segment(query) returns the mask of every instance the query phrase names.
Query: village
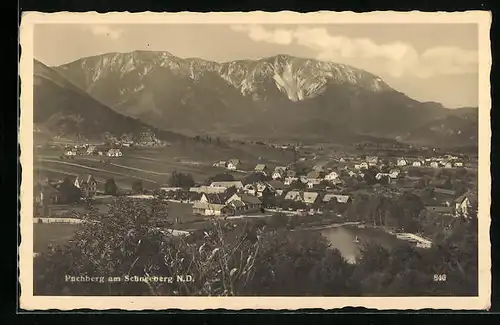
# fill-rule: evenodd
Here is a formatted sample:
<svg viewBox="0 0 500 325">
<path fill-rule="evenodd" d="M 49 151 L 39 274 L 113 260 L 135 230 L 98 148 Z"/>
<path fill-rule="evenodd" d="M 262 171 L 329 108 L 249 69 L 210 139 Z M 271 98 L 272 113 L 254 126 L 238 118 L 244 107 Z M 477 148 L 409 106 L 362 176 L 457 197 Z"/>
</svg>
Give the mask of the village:
<svg viewBox="0 0 500 325">
<path fill-rule="evenodd" d="M 196 184 L 190 175 L 174 172 L 169 184 L 160 185 L 154 190 L 144 189 L 140 181 L 132 181 L 132 190 L 119 189 L 111 176 L 102 189 L 91 174 L 54 180 L 45 179 L 37 183 L 34 190 L 36 218 L 40 222 L 51 220 L 71 219 L 69 211 L 85 211 L 84 205 L 89 202 L 97 202 L 101 213 L 106 213 L 110 198 L 119 196 L 146 200 L 156 198 L 183 206 L 181 215 L 175 216 L 176 224 L 215 218 L 265 218 L 276 214 L 292 216 L 309 217 L 302 222 L 325 226 L 332 223 L 371 223 L 371 219 L 351 212 L 353 204 L 368 205 L 367 197 L 392 198 L 409 193 L 419 198 L 423 208 L 421 212 L 443 220 L 451 220 L 458 217 L 469 217 L 470 211 L 477 208 L 477 194 L 475 168 L 468 165 L 467 159 L 451 155 L 428 157 L 381 157 L 368 155 L 331 157 L 320 163 L 306 164 L 302 158 L 291 164 L 273 166 L 261 163 L 252 166 L 243 163 L 237 158 L 217 161 L 212 164 L 215 174 L 204 183 Z M 423 233 L 410 233 L 405 224 L 397 221 L 373 223 L 401 239 L 415 243 L 419 247 L 430 247 L 432 243 Z M 84 145 L 66 151 L 84 155 L 101 155 L 109 157 L 120 157 L 124 154 L 117 148 L 111 148 L 106 151 L 98 150 L 96 146 Z M 227 172 L 237 172 L 241 177 L 233 177 Z"/>
</svg>

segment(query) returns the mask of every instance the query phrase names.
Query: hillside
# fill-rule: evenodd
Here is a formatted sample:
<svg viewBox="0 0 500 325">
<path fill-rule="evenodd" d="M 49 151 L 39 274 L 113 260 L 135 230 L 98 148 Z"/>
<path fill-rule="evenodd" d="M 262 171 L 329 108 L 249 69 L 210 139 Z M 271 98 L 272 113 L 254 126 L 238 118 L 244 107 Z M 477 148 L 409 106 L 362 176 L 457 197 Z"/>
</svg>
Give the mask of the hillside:
<svg viewBox="0 0 500 325">
<path fill-rule="evenodd" d="M 413 143 L 429 143 L 432 139 L 434 146 L 441 147 L 461 147 L 478 146 L 478 108 L 459 108 L 461 109 L 451 110 L 449 114 L 443 118 L 437 119 L 427 124 L 412 131 L 405 137 L 405 141 Z"/>
<path fill-rule="evenodd" d="M 256 60 L 244 60 L 220 63 L 196 59 L 182 59 L 165 52 L 136 51 L 128 53 L 112 53 L 86 58 L 54 68 L 62 75 L 117 112 L 135 118 L 159 128 L 189 134 L 204 133 L 222 136 L 257 138 L 310 139 L 338 142 L 349 142 L 360 136 L 384 137 L 393 139 L 407 136 L 409 132 L 448 115 L 450 111 L 437 103 L 420 103 L 393 89 L 380 78 L 368 72 L 345 65 L 283 55 Z"/>
<path fill-rule="evenodd" d="M 138 135 L 144 131 L 156 131 L 158 135 L 164 138 L 172 138 L 177 136 L 173 133 L 155 130 L 136 119 L 124 116 L 117 113 L 92 97 L 83 90 L 66 79 L 56 71 L 35 60 L 34 65 L 34 121 L 35 131 L 40 134 L 56 136 L 83 137 L 89 139 L 101 138 L 108 133 L 112 135 L 119 136 L 125 133 L 134 135 Z"/>
</svg>

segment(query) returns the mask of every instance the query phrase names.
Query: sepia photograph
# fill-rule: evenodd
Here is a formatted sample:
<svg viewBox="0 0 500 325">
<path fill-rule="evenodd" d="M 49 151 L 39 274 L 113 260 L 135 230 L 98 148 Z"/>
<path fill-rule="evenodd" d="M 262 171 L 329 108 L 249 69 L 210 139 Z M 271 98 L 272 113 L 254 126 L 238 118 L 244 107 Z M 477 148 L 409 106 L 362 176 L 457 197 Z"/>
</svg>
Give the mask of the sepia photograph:
<svg viewBox="0 0 500 325">
<path fill-rule="evenodd" d="M 491 295 L 490 228 L 490 13 L 473 11 L 457 13 L 386 12 L 248 13 L 23 13 L 20 29 L 21 58 L 20 159 L 22 169 L 19 254 L 21 309 L 89 309 L 281 309 L 362 307 L 382 309 L 488 309 Z"/>
</svg>

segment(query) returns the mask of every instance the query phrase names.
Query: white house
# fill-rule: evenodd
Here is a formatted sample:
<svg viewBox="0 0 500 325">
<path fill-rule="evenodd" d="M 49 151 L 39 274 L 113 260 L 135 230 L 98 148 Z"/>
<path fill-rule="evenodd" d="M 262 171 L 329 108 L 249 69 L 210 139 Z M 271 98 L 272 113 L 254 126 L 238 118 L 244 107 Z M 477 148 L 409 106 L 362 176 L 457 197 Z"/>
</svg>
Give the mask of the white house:
<svg viewBox="0 0 500 325">
<path fill-rule="evenodd" d="M 407 163 L 406 159 L 402 158 L 401 158 L 397 160 L 397 165 L 400 166 L 406 166 L 407 164 Z"/>
<path fill-rule="evenodd" d="M 389 173 L 377 173 L 375 177 L 377 180 L 381 180 L 384 177 L 390 177 Z"/>
<path fill-rule="evenodd" d="M 360 163 L 360 169 L 368 169 L 369 166 L 367 162 L 364 162 Z"/>
<path fill-rule="evenodd" d="M 433 160 L 430 164 L 430 167 L 434 168 L 438 168 L 439 166 L 438 162 L 434 161 Z"/>
<path fill-rule="evenodd" d="M 227 188 L 223 187 L 202 186 L 201 186 L 197 187 L 191 187 L 189 190 L 189 192 L 201 193 L 206 193 L 210 194 L 217 193 L 221 193 L 225 192 Z"/>
<path fill-rule="evenodd" d="M 308 204 L 312 204 L 315 203 L 319 196 L 320 195 L 316 192 L 303 192 L 303 199 L 304 203 Z"/>
<path fill-rule="evenodd" d="M 454 163 L 454 166 L 457 167 L 463 167 L 463 162 L 460 162 L 458 161 Z"/>
<path fill-rule="evenodd" d="M 420 167 L 422 166 L 422 162 L 420 161 L 414 161 L 412 164 L 413 167 Z"/>
<path fill-rule="evenodd" d="M 195 214 L 207 216 L 220 216 L 227 215 L 231 214 L 231 211 L 229 207 L 228 207 L 224 204 L 214 204 L 206 202 L 205 202 L 198 201 L 193 204 L 193 213 Z"/>
<path fill-rule="evenodd" d="M 307 182 L 307 187 L 311 189 L 320 184 L 322 180 L 320 179 L 309 179 L 308 184 Z"/>
<path fill-rule="evenodd" d="M 111 149 L 107 151 L 107 156 L 110 157 L 121 157 L 123 155 L 120 149 L 116 148 L 112 149 Z"/>
<path fill-rule="evenodd" d="M 285 195 L 285 200 L 289 200 L 297 202 L 303 202 L 307 204 L 313 204 L 318 198 L 319 194 L 316 192 L 304 192 L 294 191 L 290 191 Z"/>
<path fill-rule="evenodd" d="M 339 179 L 339 176 L 337 172 L 333 171 L 332 171 L 325 176 L 325 180 L 332 181 Z"/>
<path fill-rule="evenodd" d="M 347 195 L 331 194 L 327 193 L 329 194 L 325 194 L 322 201 L 326 203 L 332 201 L 330 200 L 335 200 L 339 203 L 348 203 L 350 199 L 350 197 L 351 196 Z"/>
<path fill-rule="evenodd" d="M 235 170 L 238 169 L 239 165 L 240 165 L 240 161 L 237 159 L 230 159 L 227 164 L 227 169 L 231 170 Z"/>
<path fill-rule="evenodd" d="M 376 166 L 378 163 L 378 157 L 376 156 L 367 156 L 366 159 L 367 164 L 370 166 Z"/>
<path fill-rule="evenodd" d="M 278 179 L 282 179 L 285 175 L 287 168 L 283 166 L 279 166 L 275 168 L 273 172 L 272 177 L 274 180 Z"/>
<path fill-rule="evenodd" d="M 391 169 L 389 173 L 389 177 L 394 179 L 399 177 L 400 171 L 399 169 Z"/>
<path fill-rule="evenodd" d="M 297 177 L 286 177 L 284 180 L 284 184 L 287 185 L 289 185 L 295 181 L 299 180 L 298 179 Z"/>
<path fill-rule="evenodd" d="M 287 200 L 299 202 L 303 202 L 303 198 L 300 192 L 298 191 L 289 191 L 285 196 L 285 200 Z"/>
<path fill-rule="evenodd" d="M 234 187 L 237 189 L 241 189 L 244 187 L 241 181 L 215 181 L 217 182 L 212 182 L 210 185 L 210 187 L 224 188 L 227 189 L 233 187 Z"/>
<path fill-rule="evenodd" d="M 446 162 L 444 165 L 445 168 L 452 168 L 453 166 L 451 162 Z"/>
<path fill-rule="evenodd" d="M 216 167 L 226 167 L 227 162 L 223 160 L 219 160 L 221 161 L 218 161 L 212 164 L 214 165 L 211 166 Z"/>
<path fill-rule="evenodd" d="M 469 193 L 466 192 L 460 196 L 454 201 L 455 205 L 455 216 L 458 216 L 463 215 L 464 217 L 468 217 L 469 213 L 469 209 L 471 208 L 471 203 L 469 197 Z"/>
</svg>

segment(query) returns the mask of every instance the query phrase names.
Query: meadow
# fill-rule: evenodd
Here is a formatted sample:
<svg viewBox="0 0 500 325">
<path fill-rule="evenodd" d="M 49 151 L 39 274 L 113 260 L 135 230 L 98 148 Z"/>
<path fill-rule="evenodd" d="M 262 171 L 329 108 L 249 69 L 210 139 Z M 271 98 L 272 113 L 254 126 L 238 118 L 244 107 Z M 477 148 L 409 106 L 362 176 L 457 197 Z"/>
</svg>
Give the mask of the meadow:
<svg viewBox="0 0 500 325">
<path fill-rule="evenodd" d="M 220 173 L 229 173 L 239 180 L 247 175 L 241 172 L 230 172 L 222 168 L 211 166 L 216 161 L 237 158 L 242 162 L 241 169 L 251 171 L 257 163 L 265 163 L 271 166 L 286 164 L 290 163 L 294 155 L 289 151 L 267 147 L 262 145 L 248 144 L 243 145 L 232 143 L 226 146 L 221 146 L 193 141 L 188 144 L 177 143 L 163 148 L 123 148 L 123 157 L 115 157 L 111 158 L 99 156 L 78 156 L 71 159 L 60 159 L 64 149 L 50 148 L 35 148 L 35 173 L 39 175 L 57 179 L 61 179 L 67 176 L 76 176 L 87 173 L 91 173 L 102 187 L 108 178 L 113 177 L 118 186 L 125 189 L 130 189 L 133 182 L 137 180 L 141 180 L 145 189 L 153 189 L 168 183 L 172 172 L 191 173 L 196 183 L 203 183 L 210 177 Z M 110 163 L 104 163 L 106 159 Z"/>
</svg>

